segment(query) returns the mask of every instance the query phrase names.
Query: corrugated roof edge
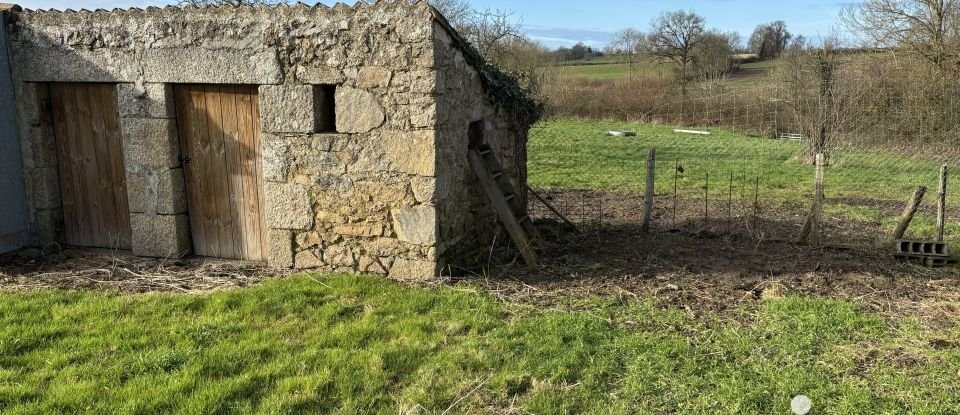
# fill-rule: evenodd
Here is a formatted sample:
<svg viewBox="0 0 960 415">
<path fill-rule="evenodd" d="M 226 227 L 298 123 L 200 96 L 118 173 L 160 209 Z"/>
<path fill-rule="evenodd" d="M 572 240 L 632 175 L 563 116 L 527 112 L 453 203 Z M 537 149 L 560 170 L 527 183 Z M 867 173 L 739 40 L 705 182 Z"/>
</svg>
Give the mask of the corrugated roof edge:
<svg viewBox="0 0 960 415">
<path fill-rule="evenodd" d="M 285 8 L 294 9 L 319 9 L 345 12 L 359 10 L 368 7 L 374 7 L 399 3 L 405 3 L 402 1 L 378 0 L 372 3 L 360 1 L 352 6 L 339 2 L 332 6 L 328 6 L 319 2 L 312 5 L 301 2 L 291 4 L 287 3 L 282 3 L 271 5 L 243 6 L 223 5 L 191 6 L 192 5 L 181 6 L 169 5 L 162 7 L 150 6 L 143 9 L 135 7 L 126 8 L 100 9 L 91 10 L 87 9 L 66 9 L 62 10 L 53 8 L 45 9 L 23 9 L 14 4 L 9 5 L 15 8 L 17 12 L 28 13 L 112 13 L 135 12 L 149 12 L 165 10 L 176 10 L 180 11 L 187 10 L 238 9 L 281 9 Z M 428 0 L 417 0 L 408 4 L 413 6 L 424 3 Z"/>
<path fill-rule="evenodd" d="M 115 8 L 111 10 L 97 9 L 92 11 L 85 9 L 75 10 L 39 9 L 35 10 L 23 9 L 16 4 L 0 3 L 0 11 L 8 11 L 14 13 L 82 13 L 86 14 L 155 12 L 167 10 L 184 11 L 188 10 L 239 9 L 255 10 L 274 9 L 318 9 L 345 13 L 372 7 L 378 7 L 402 4 L 412 7 L 427 3 L 435 21 L 454 39 L 454 46 L 463 53 L 468 63 L 480 73 L 487 94 L 495 104 L 509 109 L 518 122 L 531 124 L 540 118 L 542 106 L 531 98 L 514 77 L 505 73 L 494 65 L 490 65 L 472 45 L 454 28 L 443 14 L 425 0 L 417 0 L 411 3 L 404 0 L 377 0 L 374 4 L 360 1 L 352 6 L 339 2 L 332 7 L 321 3 L 310 5 L 304 3 L 249 6 L 240 6 L 222 5 L 198 7 L 194 6 L 166 6 L 162 8 L 151 6 L 144 9 L 136 8 Z"/>
</svg>

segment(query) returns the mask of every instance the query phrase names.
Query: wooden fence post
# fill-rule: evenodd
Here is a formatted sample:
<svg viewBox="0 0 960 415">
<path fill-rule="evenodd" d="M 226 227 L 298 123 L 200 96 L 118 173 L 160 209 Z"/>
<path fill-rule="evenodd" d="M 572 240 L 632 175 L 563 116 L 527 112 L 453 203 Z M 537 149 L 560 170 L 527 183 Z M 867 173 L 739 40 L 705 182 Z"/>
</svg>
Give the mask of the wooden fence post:
<svg viewBox="0 0 960 415">
<path fill-rule="evenodd" d="M 732 230 L 732 206 L 733 184 L 733 173 L 732 170 L 729 174 L 729 182 L 728 195 L 727 212 L 728 216 L 727 221 L 727 231 L 729 234 Z"/>
<path fill-rule="evenodd" d="M 654 203 L 655 185 L 655 166 L 656 152 L 655 148 L 650 148 L 647 158 L 646 173 L 646 183 L 644 205 L 644 213 L 642 229 L 644 233 L 649 232 L 652 218 L 652 212 Z"/>
<path fill-rule="evenodd" d="M 673 229 L 677 229 L 677 225 L 676 221 L 677 215 L 677 208 L 678 186 L 678 179 L 680 168 L 680 164 L 678 159 L 674 170 L 673 202 L 672 211 L 672 225 Z"/>
<path fill-rule="evenodd" d="M 759 188 L 760 180 L 759 176 L 756 176 L 755 181 L 755 195 L 753 207 L 753 213 L 752 226 L 756 227 L 760 207 Z"/>
<path fill-rule="evenodd" d="M 709 179 L 710 175 L 708 170 L 705 177 L 704 198 L 704 226 L 705 228 L 709 226 Z"/>
<path fill-rule="evenodd" d="M 801 231 L 799 241 L 802 242 L 808 241 L 812 246 L 816 247 L 820 246 L 820 227 L 824 198 L 824 179 L 825 157 L 823 153 L 817 153 L 816 158 L 815 189 L 814 198 L 810 212 Z"/>
<path fill-rule="evenodd" d="M 916 190 L 911 198 L 908 202 L 901 216 L 898 224 L 892 236 L 893 241 L 902 239 L 909 225 L 912 221 L 927 190 L 925 186 L 919 186 Z"/>
<path fill-rule="evenodd" d="M 937 228 L 937 242 L 943 242 L 944 238 L 945 217 L 946 201 L 948 167 L 949 166 L 943 165 L 940 170 L 940 177 L 938 197 Z"/>
</svg>

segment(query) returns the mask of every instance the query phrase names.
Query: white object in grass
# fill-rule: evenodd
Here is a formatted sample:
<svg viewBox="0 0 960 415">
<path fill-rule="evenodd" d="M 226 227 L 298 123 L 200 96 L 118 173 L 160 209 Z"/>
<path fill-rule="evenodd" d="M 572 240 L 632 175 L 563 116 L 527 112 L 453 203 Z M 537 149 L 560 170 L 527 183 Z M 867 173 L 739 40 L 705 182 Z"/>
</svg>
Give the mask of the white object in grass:
<svg viewBox="0 0 960 415">
<path fill-rule="evenodd" d="M 804 395 L 798 395 L 792 399 L 791 404 L 791 408 L 794 414 L 801 415 L 806 415 L 811 411 L 812 407 L 812 402 L 810 398 Z"/>
<path fill-rule="evenodd" d="M 708 131 L 690 130 L 679 129 L 674 129 L 673 131 L 678 133 L 691 134 L 706 135 L 710 135 L 712 134 Z"/>
<path fill-rule="evenodd" d="M 631 137 L 636 136 L 636 133 L 632 131 L 616 131 L 612 130 L 607 132 L 608 137 L 609 136 L 618 137 Z"/>
</svg>

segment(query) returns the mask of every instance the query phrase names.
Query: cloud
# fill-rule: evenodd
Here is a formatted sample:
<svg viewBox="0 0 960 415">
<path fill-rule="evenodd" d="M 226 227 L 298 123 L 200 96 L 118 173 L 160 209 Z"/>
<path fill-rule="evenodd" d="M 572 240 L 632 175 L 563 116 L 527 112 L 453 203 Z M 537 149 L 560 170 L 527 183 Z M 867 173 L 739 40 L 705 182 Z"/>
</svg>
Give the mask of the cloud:
<svg viewBox="0 0 960 415">
<path fill-rule="evenodd" d="M 581 42 L 589 46 L 596 48 L 601 48 L 609 43 L 615 35 L 611 32 L 587 29 L 578 29 L 549 27 L 534 25 L 525 25 L 524 30 L 528 36 L 543 43 L 547 47 L 555 48 L 561 46 L 571 46 Z"/>
</svg>

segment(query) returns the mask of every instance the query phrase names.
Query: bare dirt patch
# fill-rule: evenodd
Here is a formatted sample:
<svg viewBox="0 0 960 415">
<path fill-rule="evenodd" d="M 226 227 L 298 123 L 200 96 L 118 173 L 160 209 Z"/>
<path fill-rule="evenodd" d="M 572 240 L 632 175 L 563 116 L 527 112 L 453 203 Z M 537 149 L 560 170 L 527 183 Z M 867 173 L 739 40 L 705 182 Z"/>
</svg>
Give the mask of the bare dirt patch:
<svg viewBox="0 0 960 415">
<path fill-rule="evenodd" d="M 932 324 L 951 326 L 960 318 L 960 279 L 955 268 L 929 269 L 898 261 L 891 256 L 876 251 L 832 248 L 813 249 L 785 242 L 759 242 L 752 240 L 675 232 L 642 234 L 637 227 L 610 227 L 580 234 L 567 231 L 548 233 L 540 269 L 531 272 L 520 264 L 495 270 L 485 282 L 491 291 L 514 300 L 549 306 L 562 301 L 561 296 L 581 294 L 650 299 L 662 307 L 685 310 L 696 316 L 708 312 L 738 317 L 744 308 L 754 307 L 766 298 L 796 295 L 851 300 L 869 310 L 891 315 L 924 313 Z M 545 228 L 560 229 L 560 225 L 550 223 Z"/>
<path fill-rule="evenodd" d="M 745 238 L 757 241 L 793 241 L 798 237 L 810 208 L 809 204 L 775 203 L 758 198 L 751 194 L 724 194 L 706 199 L 674 198 L 670 195 L 658 194 L 652 217 L 652 228 L 661 231 L 670 231 L 724 238 Z M 632 192 L 567 189 L 540 192 L 545 199 L 583 230 L 604 232 L 611 229 L 639 227 L 643 219 L 643 194 Z M 877 221 L 854 219 L 840 215 L 824 214 L 821 224 L 821 239 L 828 245 L 864 248 L 873 248 L 884 236 Z M 530 206 L 531 216 L 551 220 L 557 219 L 555 215 L 536 200 Z M 851 206 L 869 206 L 869 200 L 848 200 L 844 203 Z M 891 210 L 888 216 L 897 217 L 903 206 Z"/>
<path fill-rule="evenodd" d="M 758 219 L 750 220 L 751 212 L 732 213 L 733 222 L 728 223 L 725 214 L 711 221 L 704 221 L 696 203 L 679 201 L 677 224 L 672 226 L 672 202 L 664 202 L 654 215 L 654 232 L 644 234 L 640 226 L 641 208 L 638 198 L 603 194 L 567 193 L 550 195 L 561 206 L 577 206 L 576 202 L 591 198 L 603 201 L 603 222 L 579 221 L 579 233 L 538 210 L 539 224 L 546 240 L 538 271 L 526 270 L 519 259 L 510 267 L 494 268 L 485 282 L 491 291 L 501 296 L 545 306 L 562 301 L 560 296 L 576 293 L 649 299 L 664 307 L 686 310 L 695 315 L 712 312 L 738 317 L 767 298 L 797 295 L 850 300 L 869 310 L 889 315 L 923 315 L 928 322 L 940 326 L 953 326 L 960 317 L 960 270 L 953 268 L 930 269 L 899 261 L 888 250 L 862 245 L 853 245 L 812 248 L 794 243 L 791 237 L 798 234 L 803 218 L 790 209 L 765 208 Z M 855 221 L 825 223 L 823 232 L 834 240 L 875 240 L 874 228 Z M 589 209 L 581 208 L 585 215 L 574 219 L 590 219 Z"/>
</svg>

